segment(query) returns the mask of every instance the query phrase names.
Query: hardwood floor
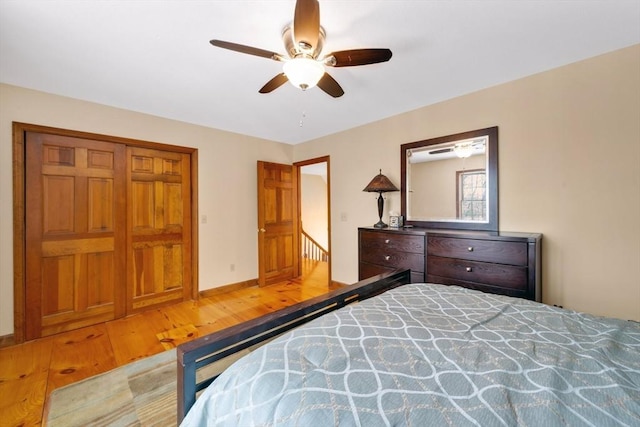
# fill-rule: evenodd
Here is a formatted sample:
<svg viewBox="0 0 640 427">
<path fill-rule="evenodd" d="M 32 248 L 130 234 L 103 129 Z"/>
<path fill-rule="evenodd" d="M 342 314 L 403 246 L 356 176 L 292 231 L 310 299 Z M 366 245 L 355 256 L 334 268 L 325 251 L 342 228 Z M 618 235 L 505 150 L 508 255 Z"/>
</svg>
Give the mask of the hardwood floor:
<svg viewBox="0 0 640 427">
<path fill-rule="evenodd" d="M 47 399 L 51 392 L 55 389 L 172 348 L 195 338 L 285 307 L 328 292 L 332 289 L 327 280 L 327 263 L 307 264 L 303 279 L 296 279 L 261 288 L 253 287 L 151 310 L 125 318 L 64 333 L 13 346 L 0 349 L 0 426 L 40 426 Z"/>
</svg>

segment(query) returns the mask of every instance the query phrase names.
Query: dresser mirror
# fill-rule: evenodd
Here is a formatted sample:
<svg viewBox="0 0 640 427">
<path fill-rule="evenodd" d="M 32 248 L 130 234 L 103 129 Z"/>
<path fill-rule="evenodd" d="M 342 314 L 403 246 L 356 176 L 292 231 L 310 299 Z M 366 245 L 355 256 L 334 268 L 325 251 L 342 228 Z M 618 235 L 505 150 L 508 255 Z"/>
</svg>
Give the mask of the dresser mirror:
<svg viewBox="0 0 640 427">
<path fill-rule="evenodd" d="M 405 224 L 428 228 L 438 228 L 493 231 L 498 231 L 498 127 L 493 127 L 409 143 L 401 145 L 401 210 L 405 220 Z"/>
</svg>

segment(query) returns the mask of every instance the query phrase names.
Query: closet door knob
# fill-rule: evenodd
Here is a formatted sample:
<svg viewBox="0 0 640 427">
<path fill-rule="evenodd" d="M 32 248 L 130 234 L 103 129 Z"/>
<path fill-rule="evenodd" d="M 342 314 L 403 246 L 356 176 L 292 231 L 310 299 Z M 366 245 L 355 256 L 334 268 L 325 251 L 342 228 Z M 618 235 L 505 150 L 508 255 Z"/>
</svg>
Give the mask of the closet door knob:
<svg viewBox="0 0 640 427">
<path fill-rule="evenodd" d="M 474 248 L 470 246 L 469 248 L 468 246 L 468 251 L 471 252 L 475 249 Z"/>
<path fill-rule="evenodd" d="M 387 244 L 391 241 L 388 239 L 387 239 L 385 240 L 385 244 Z"/>
<path fill-rule="evenodd" d="M 390 260 L 390 256 L 386 255 L 388 256 L 385 256 L 385 260 L 388 261 Z"/>
<path fill-rule="evenodd" d="M 466 267 L 466 271 L 468 272 L 472 272 L 472 270 L 473 272 L 472 267 Z"/>
</svg>

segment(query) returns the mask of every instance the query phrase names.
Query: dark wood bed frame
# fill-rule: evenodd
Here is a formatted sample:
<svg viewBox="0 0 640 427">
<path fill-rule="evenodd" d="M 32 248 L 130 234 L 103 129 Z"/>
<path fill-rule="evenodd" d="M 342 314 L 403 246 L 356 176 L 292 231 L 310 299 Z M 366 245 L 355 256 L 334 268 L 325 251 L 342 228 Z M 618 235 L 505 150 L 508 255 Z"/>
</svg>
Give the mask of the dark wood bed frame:
<svg viewBox="0 0 640 427">
<path fill-rule="evenodd" d="M 215 362 L 272 338 L 322 315 L 354 302 L 364 300 L 396 287 L 410 283 L 411 279 L 410 270 L 395 270 L 393 272 L 377 275 L 354 284 L 260 317 L 199 338 L 177 347 L 177 362 L 178 424 L 182 421 L 188 411 L 195 402 L 197 393 L 207 387 L 217 376 L 197 381 L 196 374 L 198 370 Z"/>
</svg>

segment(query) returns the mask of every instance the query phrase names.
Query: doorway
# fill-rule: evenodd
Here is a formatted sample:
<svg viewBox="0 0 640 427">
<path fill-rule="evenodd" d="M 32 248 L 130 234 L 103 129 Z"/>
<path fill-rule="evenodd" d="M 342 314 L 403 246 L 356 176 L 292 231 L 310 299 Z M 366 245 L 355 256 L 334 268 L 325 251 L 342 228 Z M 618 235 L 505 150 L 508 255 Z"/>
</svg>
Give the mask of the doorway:
<svg viewBox="0 0 640 427">
<path fill-rule="evenodd" d="M 295 163 L 293 164 L 298 170 L 298 203 L 300 238 L 300 271 L 303 278 L 314 276 L 326 278 L 327 284 L 331 285 L 330 204 L 330 189 L 329 156 L 317 158 Z"/>
</svg>

